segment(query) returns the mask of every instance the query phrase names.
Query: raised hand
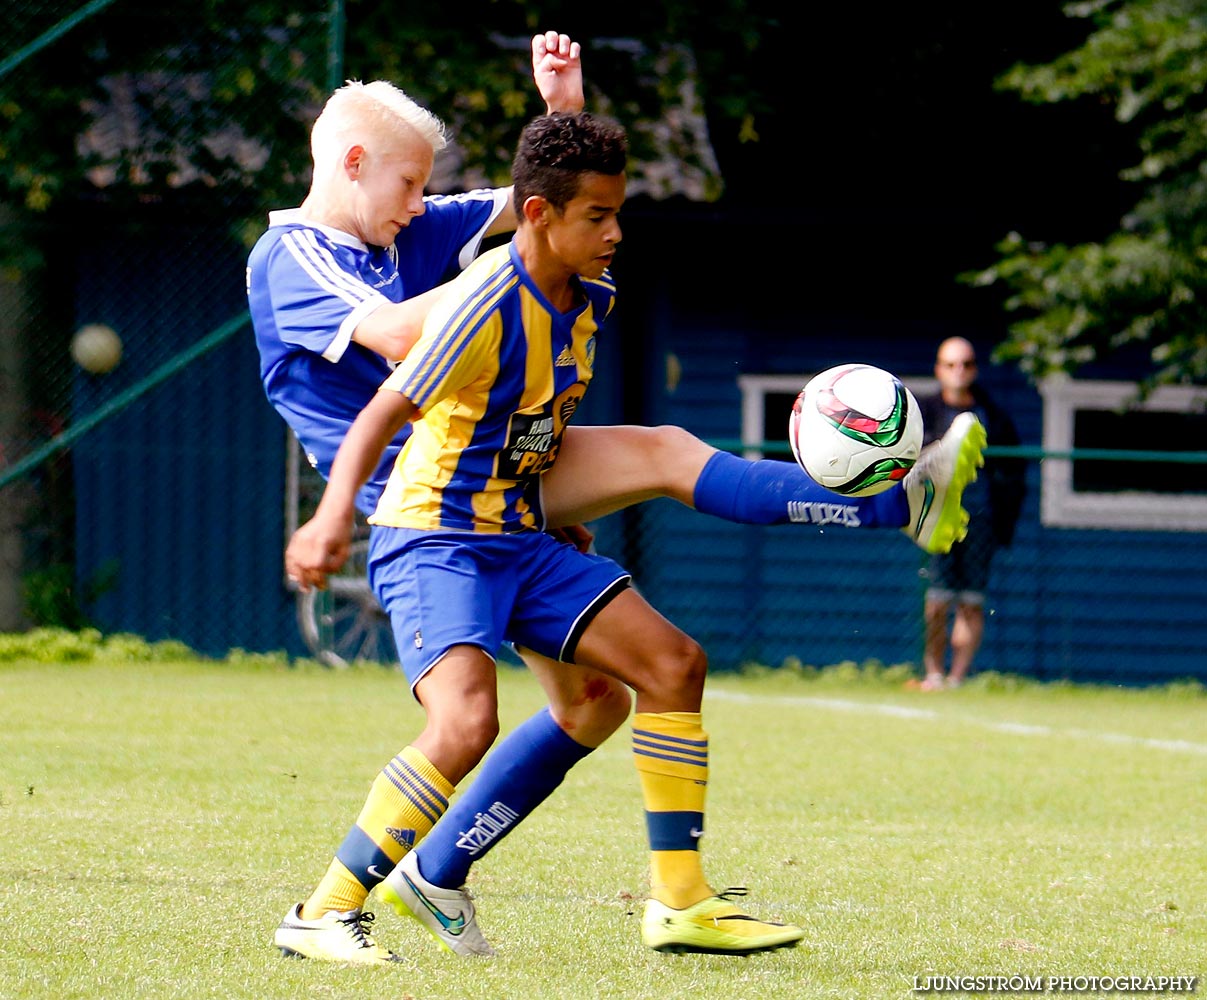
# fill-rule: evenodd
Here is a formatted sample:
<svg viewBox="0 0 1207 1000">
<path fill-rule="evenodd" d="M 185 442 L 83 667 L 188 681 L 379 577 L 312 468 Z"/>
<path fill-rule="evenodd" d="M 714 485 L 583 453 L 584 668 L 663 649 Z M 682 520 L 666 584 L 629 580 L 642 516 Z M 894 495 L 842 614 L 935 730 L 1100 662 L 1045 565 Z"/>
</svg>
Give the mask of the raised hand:
<svg viewBox="0 0 1207 1000">
<path fill-rule="evenodd" d="M 533 37 L 532 44 L 533 75 L 540 95 L 545 100 L 548 112 L 577 112 L 582 110 L 585 104 L 581 60 L 581 48 L 578 42 L 574 42 L 566 35 L 551 30 Z"/>
</svg>

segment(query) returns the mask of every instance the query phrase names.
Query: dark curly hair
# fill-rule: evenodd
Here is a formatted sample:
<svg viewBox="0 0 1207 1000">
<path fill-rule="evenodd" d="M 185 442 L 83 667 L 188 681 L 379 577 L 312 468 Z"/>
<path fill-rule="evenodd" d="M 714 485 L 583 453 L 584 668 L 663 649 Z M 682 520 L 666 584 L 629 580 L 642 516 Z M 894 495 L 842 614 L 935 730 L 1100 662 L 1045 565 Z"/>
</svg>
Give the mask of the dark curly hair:
<svg viewBox="0 0 1207 1000">
<path fill-rule="evenodd" d="M 577 195 L 581 174 L 592 172 L 608 175 L 623 174 L 627 161 L 627 136 L 620 125 L 584 112 L 571 114 L 559 112 L 536 117 L 523 130 L 513 162 L 512 174 L 517 215 L 526 199 L 534 195 L 543 197 L 560 210 Z"/>
</svg>

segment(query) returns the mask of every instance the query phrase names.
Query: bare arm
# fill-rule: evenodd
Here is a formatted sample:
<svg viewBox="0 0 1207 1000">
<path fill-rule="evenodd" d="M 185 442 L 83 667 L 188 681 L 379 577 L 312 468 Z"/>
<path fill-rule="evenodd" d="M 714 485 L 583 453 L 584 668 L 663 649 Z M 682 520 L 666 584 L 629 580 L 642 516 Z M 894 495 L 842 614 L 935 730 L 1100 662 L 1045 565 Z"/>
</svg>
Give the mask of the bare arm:
<svg viewBox="0 0 1207 1000">
<path fill-rule="evenodd" d="M 585 105 L 581 59 L 581 46 L 567 35 L 552 31 L 534 36 L 531 43 L 533 75 L 540 96 L 545 101 L 547 113 L 581 111 Z M 487 237 L 514 231 L 518 223 L 509 186 L 507 205 L 486 231 Z"/>
<path fill-rule="evenodd" d="M 393 390 L 379 390 L 354 421 L 336 455 L 327 484 L 314 516 L 294 533 L 285 551 L 285 572 L 304 592 L 311 588 L 324 589 L 328 575 L 338 570 L 347 559 L 354 523 L 356 494 L 375 469 L 387 445 L 406 422 L 416 415 L 416 407 L 408 398 Z"/>
<path fill-rule="evenodd" d="M 403 360 L 419 338 L 428 312 L 447 287 L 447 283 L 401 302 L 385 304 L 368 315 L 359 323 L 352 337 L 354 341 L 392 361 Z"/>
</svg>

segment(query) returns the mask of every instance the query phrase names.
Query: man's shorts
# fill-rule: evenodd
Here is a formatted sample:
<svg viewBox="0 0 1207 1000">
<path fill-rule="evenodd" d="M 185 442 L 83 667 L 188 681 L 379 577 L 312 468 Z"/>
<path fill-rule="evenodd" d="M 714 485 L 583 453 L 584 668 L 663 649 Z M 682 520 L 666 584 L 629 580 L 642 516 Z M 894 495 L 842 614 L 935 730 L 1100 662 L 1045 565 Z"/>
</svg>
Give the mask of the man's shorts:
<svg viewBox="0 0 1207 1000">
<path fill-rule="evenodd" d="M 992 531 L 991 520 L 986 512 L 970 519 L 966 539 L 954 544 L 949 553 L 932 555 L 921 576 L 928 581 L 927 596 L 936 600 L 947 601 L 956 600 L 963 604 L 983 604 L 988 583 L 991 560 L 997 547 Z"/>
<path fill-rule="evenodd" d="M 493 658 L 504 642 L 510 642 L 556 660 L 573 663 L 578 640 L 600 610 L 631 583 L 631 576 L 609 558 L 581 552 L 541 531 L 495 534 L 373 526 L 370 534 L 368 576 L 376 597 L 389 614 L 401 665 L 412 688 L 454 645 L 476 645 Z"/>
</svg>

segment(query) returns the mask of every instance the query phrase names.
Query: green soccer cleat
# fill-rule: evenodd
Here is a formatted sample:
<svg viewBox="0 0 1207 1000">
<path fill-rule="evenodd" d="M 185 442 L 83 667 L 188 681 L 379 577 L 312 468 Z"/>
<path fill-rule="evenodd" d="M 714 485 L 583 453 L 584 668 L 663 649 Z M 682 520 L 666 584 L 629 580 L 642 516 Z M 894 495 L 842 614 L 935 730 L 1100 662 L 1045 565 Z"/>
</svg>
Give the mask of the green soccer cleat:
<svg viewBox="0 0 1207 1000">
<path fill-rule="evenodd" d="M 413 852 L 407 854 L 377 889 L 379 896 L 401 916 L 409 916 L 419 921 L 445 950 L 461 956 L 493 956 L 496 952 L 478 928 L 474 904 L 464 888 L 451 890 L 429 883 L 419 872 L 417 858 Z"/>
<path fill-rule="evenodd" d="M 966 486 L 977 478 L 977 468 L 984 465 L 983 450 L 987 443 L 985 428 L 973 413 L 966 412 L 958 415 L 945 435 L 923 449 L 916 463 L 901 483 L 908 499 L 910 522 L 901 529 L 928 553 L 947 553 L 953 544 L 966 536 L 969 514 L 961 507 L 961 497 Z"/>
<path fill-rule="evenodd" d="M 296 904 L 275 931 L 274 944 L 287 956 L 353 964 L 377 964 L 401 961 L 398 956 L 377 944 L 371 936 L 370 928 L 375 918 L 373 914 L 354 910 L 343 912 L 329 911 L 316 920 L 305 920 L 300 917 L 301 904 Z"/>
<path fill-rule="evenodd" d="M 743 912 L 726 898 L 745 890 L 727 890 L 727 892 L 707 898 L 685 909 L 674 909 L 654 899 L 648 900 L 643 916 L 641 929 L 643 942 L 649 948 L 666 953 L 694 953 L 744 955 L 794 946 L 804 937 L 804 931 L 797 926 L 760 920 Z"/>
</svg>

